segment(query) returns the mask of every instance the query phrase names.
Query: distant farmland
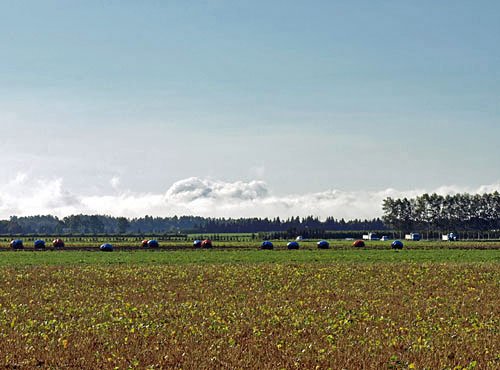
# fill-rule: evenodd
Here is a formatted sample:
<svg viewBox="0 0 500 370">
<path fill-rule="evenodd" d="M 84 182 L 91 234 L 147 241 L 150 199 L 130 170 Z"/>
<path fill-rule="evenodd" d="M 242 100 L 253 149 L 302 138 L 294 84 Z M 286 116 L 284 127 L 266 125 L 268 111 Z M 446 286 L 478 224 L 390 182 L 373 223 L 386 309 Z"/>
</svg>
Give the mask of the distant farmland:
<svg viewBox="0 0 500 370">
<path fill-rule="evenodd" d="M 101 244 L 110 242 L 117 249 L 141 249 L 141 240 L 151 238 L 158 239 L 161 249 L 173 249 L 180 250 L 193 248 L 193 239 L 201 239 L 208 238 L 213 239 L 213 245 L 215 249 L 257 249 L 263 241 L 255 235 L 233 233 L 235 234 L 198 234 L 178 236 L 122 236 L 118 235 L 100 236 L 83 236 L 63 237 L 67 250 L 86 249 L 90 250 L 97 249 Z M 463 240 L 452 242 L 437 240 L 403 241 L 406 249 L 500 249 L 500 240 Z M 31 236 L 0 237 L 0 250 L 8 250 L 10 241 L 15 238 L 23 239 L 25 249 L 33 249 L 34 241 L 41 238 L 46 241 L 47 249 L 51 249 L 51 243 L 55 236 Z M 352 249 L 353 240 L 337 239 L 328 239 L 332 249 Z M 387 241 L 365 241 L 366 249 L 390 249 L 392 240 Z M 300 249 L 318 249 L 316 244 L 319 239 L 300 240 Z M 286 249 L 286 245 L 291 239 L 283 239 L 279 240 L 272 240 L 276 249 Z"/>
</svg>

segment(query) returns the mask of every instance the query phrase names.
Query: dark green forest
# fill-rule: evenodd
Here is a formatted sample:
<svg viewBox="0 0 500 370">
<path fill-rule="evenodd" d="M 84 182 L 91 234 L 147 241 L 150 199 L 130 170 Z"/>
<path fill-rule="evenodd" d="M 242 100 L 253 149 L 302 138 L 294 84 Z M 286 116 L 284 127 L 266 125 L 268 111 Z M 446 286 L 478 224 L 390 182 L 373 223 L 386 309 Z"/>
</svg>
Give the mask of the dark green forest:
<svg viewBox="0 0 500 370">
<path fill-rule="evenodd" d="M 386 198 L 383 203 L 383 220 L 385 225 L 391 229 L 403 232 L 420 231 L 430 236 L 451 231 L 466 233 L 479 233 L 498 232 L 500 228 L 500 192 L 477 194 L 472 195 L 467 193 L 443 196 L 436 194 L 424 194 L 411 199 L 404 198 L 400 199 Z"/>
<path fill-rule="evenodd" d="M 311 234 L 318 231 L 382 230 L 387 229 L 381 219 L 365 220 L 338 220 L 330 217 L 323 221 L 316 217 L 311 216 L 303 218 L 293 217 L 282 220 L 278 217 L 272 219 L 266 218 L 208 218 L 196 216 L 190 216 L 156 217 L 148 216 L 130 219 L 103 215 L 80 215 L 67 216 L 61 219 L 50 215 L 19 217 L 13 216 L 8 220 L 0 221 L 0 234 L 7 235 L 22 234 L 61 235 L 130 234 L 201 233 L 246 233 L 269 232 L 289 232 L 293 234 L 303 232 Z"/>
</svg>

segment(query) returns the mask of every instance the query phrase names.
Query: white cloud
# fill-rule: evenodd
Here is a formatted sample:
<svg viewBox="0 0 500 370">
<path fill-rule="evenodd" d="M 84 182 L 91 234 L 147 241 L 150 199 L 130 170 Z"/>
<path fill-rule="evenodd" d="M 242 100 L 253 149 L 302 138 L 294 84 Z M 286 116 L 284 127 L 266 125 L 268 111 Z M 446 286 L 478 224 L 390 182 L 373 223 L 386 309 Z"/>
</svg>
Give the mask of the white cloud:
<svg viewBox="0 0 500 370">
<path fill-rule="evenodd" d="M 259 166 L 254 166 L 249 169 L 249 172 L 250 176 L 259 178 L 263 178 L 264 177 L 266 173 L 266 169 L 265 166 L 261 165 Z"/>
<path fill-rule="evenodd" d="M 12 215 L 26 215 L 45 214 L 66 215 L 80 212 L 82 208 L 82 204 L 79 198 L 63 188 L 63 182 L 61 178 L 49 179 L 31 179 L 25 174 L 18 174 L 14 179 L 6 184 L 0 186 L 0 218 L 4 219 Z"/>
<path fill-rule="evenodd" d="M 202 179 L 192 177 L 174 183 L 166 192 L 165 197 L 167 202 L 175 200 L 186 202 L 191 202 L 202 199 L 210 199 L 222 201 L 224 200 L 231 201 L 242 201 L 265 198 L 268 192 L 266 185 L 263 181 L 255 181 L 245 182 L 239 181 L 231 183 L 227 182 Z"/>
<path fill-rule="evenodd" d="M 230 182 L 192 177 L 175 182 L 165 193 L 138 193 L 127 190 L 120 190 L 120 179 L 116 176 L 109 182 L 117 193 L 113 195 L 105 194 L 76 195 L 64 188 L 63 179 L 33 179 L 25 174 L 18 174 L 13 180 L 0 186 L 0 218 L 5 219 L 12 215 L 52 214 L 61 217 L 71 214 L 104 214 L 117 216 L 140 217 L 145 215 L 162 216 L 185 215 L 195 215 L 219 217 L 282 217 L 315 215 L 320 217 L 333 216 L 337 218 L 370 218 L 382 215 L 381 204 L 386 197 L 414 197 L 423 193 L 455 194 L 460 192 L 479 193 L 500 190 L 500 183 L 482 186 L 475 189 L 448 185 L 433 189 L 398 190 L 390 188 L 378 191 L 345 191 L 332 189 L 321 192 L 280 196 L 273 195 L 264 181 L 240 181 Z"/>
<path fill-rule="evenodd" d="M 113 189 L 118 190 L 119 186 L 120 186 L 120 182 L 121 182 L 119 177 L 115 176 L 110 179 L 110 184 Z"/>
</svg>

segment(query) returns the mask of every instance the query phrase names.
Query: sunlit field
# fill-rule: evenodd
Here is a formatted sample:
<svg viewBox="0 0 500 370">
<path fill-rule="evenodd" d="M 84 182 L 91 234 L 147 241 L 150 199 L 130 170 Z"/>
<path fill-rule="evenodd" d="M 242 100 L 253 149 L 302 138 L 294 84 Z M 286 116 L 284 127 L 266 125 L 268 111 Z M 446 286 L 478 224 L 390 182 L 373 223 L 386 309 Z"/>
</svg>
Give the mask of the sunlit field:
<svg viewBox="0 0 500 370">
<path fill-rule="evenodd" d="M 9 368 L 181 368 L 185 369 L 214 368 L 313 368 L 470 369 L 495 369 L 500 367 L 500 250 L 329 250 L 270 251 L 249 250 L 125 251 L 108 253 L 93 251 L 0 252 L 2 283 L 0 287 L 0 365 Z"/>
<path fill-rule="evenodd" d="M 330 265 L 319 263 L 285 264 L 230 264 L 159 265 L 110 265 L 2 267 L 2 276 L 0 325 L 4 366 L 107 368 L 147 367 L 202 368 L 226 367 L 281 368 L 359 368 L 363 367 L 424 368 L 468 367 L 495 368 L 500 365 L 499 265 L 492 263 L 424 263 L 370 264 L 338 263 Z"/>
<path fill-rule="evenodd" d="M 252 238 L 250 234 L 216 234 L 214 235 L 194 235 L 186 237 L 139 237 L 116 236 L 100 237 L 91 237 L 87 236 L 77 237 L 63 237 L 67 249 L 78 250 L 89 250 L 98 249 L 102 243 L 111 243 L 117 249 L 141 249 L 141 240 L 153 238 L 159 240 L 159 248 L 168 250 L 173 249 L 178 250 L 193 249 L 193 240 L 207 238 L 212 239 L 214 249 L 258 249 L 262 241 L 257 237 Z M 408 241 L 402 240 L 406 249 L 496 249 L 500 249 L 500 240 L 463 240 L 452 242 L 436 240 Z M 22 238 L 25 249 L 33 249 L 34 241 L 40 238 L 45 240 L 48 249 L 52 248 L 52 237 L 31 236 Z M 353 240 L 334 239 L 328 240 L 332 249 L 352 249 Z M 366 249 L 391 249 L 392 240 L 386 241 L 365 241 Z M 317 249 L 317 239 L 299 241 L 300 249 Z M 9 244 L 13 237 L 0 237 L 0 251 L 10 249 Z M 289 240 L 273 240 L 275 249 L 285 249 Z"/>
</svg>

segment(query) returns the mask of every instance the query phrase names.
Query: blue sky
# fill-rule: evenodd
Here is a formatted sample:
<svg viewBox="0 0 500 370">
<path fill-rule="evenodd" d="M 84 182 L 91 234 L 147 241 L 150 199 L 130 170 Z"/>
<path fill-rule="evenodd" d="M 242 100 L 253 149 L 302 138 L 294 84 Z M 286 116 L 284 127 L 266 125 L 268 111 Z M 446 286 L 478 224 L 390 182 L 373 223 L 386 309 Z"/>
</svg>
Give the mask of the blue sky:
<svg viewBox="0 0 500 370">
<path fill-rule="evenodd" d="M 60 192 L 78 197 L 119 197 L 142 194 L 165 195 L 179 182 L 207 186 L 251 186 L 252 181 L 264 181 L 266 192 L 258 197 L 286 199 L 335 190 L 372 194 L 390 189 L 431 191 L 442 188 L 473 191 L 484 185 L 496 187 L 500 184 L 500 57 L 500 3 L 496 1 L 251 1 L 0 1 L 0 165 L 6 175 L 0 184 L 0 217 L 9 213 L 64 212 L 50 206 L 54 199 L 36 209 L 21 209 L 16 199 L 33 196 L 33 184 L 57 182 Z M 211 203 L 204 208 L 180 208 L 179 212 L 212 212 L 220 205 Z M 350 205 L 348 200 L 329 212 L 334 215 Z M 226 215 L 239 216 L 237 204 Z M 258 208 L 243 214 L 258 214 Z M 58 189 L 45 190 L 54 196 Z"/>
</svg>

